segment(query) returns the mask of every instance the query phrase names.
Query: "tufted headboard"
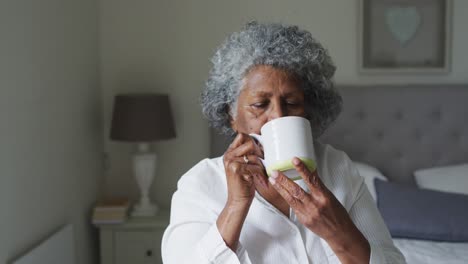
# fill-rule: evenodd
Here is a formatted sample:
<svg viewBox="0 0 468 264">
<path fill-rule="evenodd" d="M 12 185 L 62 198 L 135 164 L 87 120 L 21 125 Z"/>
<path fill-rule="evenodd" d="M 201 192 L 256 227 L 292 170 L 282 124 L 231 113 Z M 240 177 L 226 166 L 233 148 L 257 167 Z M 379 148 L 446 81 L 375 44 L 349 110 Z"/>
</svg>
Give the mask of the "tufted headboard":
<svg viewBox="0 0 468 264">
<path fill-rule="evenodd" d="M 392 181 L 414 184 L 412 173 L 417 169 L 422 168 L 468 162 L 468 85 L 413 85 L 409 86 L 343 86 L 339 87 L 343 100 L 343 111 L 336 122 L 318 139 L 322 142 L 330 144 L 344 151 L 355 161 L 361 161 L 375 166 Z M 212 156 L 219 156 L 224 152 L 229 140 L 213 133 L 211 144 Z"/>
</svg>

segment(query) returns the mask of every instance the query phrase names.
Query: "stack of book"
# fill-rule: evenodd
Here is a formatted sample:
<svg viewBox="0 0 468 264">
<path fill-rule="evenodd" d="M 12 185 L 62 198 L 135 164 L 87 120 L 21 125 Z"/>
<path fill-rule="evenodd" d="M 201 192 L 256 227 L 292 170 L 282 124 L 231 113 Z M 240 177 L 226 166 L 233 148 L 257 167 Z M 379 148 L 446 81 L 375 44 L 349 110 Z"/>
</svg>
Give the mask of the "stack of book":
<svg viewBox="0 0 468 264">
<path fill-rule="evenodd" d="M 125 198 L 114 198 L 112 199 L 102 200 L 97 203 L 93 210 L 92 223 L 96 225 L 105 224 L 116 224 L 125 222 L 128 216 L 128 212 L 130 207 L 130 203 L 129 199 Z"/>
</svg>

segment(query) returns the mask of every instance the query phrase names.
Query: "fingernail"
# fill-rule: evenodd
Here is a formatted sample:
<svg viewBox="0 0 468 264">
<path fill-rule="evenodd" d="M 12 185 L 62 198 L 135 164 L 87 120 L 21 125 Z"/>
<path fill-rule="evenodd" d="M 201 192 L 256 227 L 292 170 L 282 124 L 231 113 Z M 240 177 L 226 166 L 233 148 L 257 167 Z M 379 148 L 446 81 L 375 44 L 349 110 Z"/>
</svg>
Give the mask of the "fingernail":
<svg viewBox="0 0 468 264">
<path fill-rule="evenodd" d="M 299 158 L 295 157 L 294 157 L 292 161 L 293 164 L 295 165 L 299 165 L 300 163 L 300 162 Z"/>
<path fill-rule="evenodd" d="M 279 174 L 278 171 L 274 170 L 273 170 L 271 174 L 271 178 L 277 179 L 275 178 L 277 178 Z"/>
<path fill-rule="evenodd" d="M 268 179 L 271 184 L 275 184 L 276 183 L 276 179 L 272 177 L 269 177 Z"/>
</svg>

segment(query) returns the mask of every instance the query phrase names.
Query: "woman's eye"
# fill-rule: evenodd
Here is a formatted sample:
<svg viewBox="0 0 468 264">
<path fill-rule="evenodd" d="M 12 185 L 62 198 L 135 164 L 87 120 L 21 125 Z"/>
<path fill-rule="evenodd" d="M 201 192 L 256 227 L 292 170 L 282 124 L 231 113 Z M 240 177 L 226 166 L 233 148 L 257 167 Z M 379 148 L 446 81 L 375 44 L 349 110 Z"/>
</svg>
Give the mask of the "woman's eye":
<svg viewBox="0 0 468 264">
<path fill-rule="evenodd" d="M 298 102 L 294 101 L 290 101 L 285 103 L 289 106 L 297 106 L 300 104 Z"/>
<path fill-rule="evenodd" d="M 252 107 L 257 108 L 263 108 L 267 106 L 267 103 L 265 102 L 258 102 L 260 103 L 255 103 L 251 105 Z"/>
</svg>

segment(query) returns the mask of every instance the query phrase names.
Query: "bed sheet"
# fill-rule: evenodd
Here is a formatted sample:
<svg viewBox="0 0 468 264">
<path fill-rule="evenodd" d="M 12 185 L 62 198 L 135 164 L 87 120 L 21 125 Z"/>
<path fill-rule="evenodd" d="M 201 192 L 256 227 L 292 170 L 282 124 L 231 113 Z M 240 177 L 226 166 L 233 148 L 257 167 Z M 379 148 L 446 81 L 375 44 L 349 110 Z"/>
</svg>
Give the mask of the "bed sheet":
<svg viewBox="0 0 468 264">
<path fill-rule="evenodd" d="M 397 247 L 398 247 L 405 257 L 408 264 L 468 264 L 468 243 L 462 243 L 440 242 L 406 239 L 396 239 L 392 239 Z"/>
</svg>

